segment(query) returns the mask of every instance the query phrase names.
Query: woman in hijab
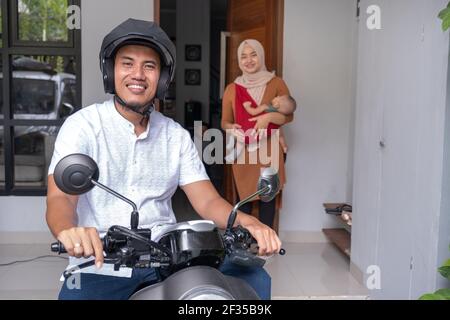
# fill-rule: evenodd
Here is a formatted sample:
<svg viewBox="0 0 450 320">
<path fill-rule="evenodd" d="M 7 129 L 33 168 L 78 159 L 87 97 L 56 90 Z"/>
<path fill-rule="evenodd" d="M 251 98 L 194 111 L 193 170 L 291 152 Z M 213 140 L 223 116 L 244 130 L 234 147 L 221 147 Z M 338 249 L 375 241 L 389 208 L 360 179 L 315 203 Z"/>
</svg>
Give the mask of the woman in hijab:
<svg viewBox="0 0 450 320">
<path fill-rule="evenodd" d="M 228 85 L 225 90 L 222 102 L 222 119 L 221 124 L 222 128 L 242 142 L 245 147 L 230 154 L 226 157 L 227 163 L 236 160 L 232 164 L 232 175 L 239 199 L 243 199 L 256 192 L 258 178 L 263 167 L 272 167 L 278 171 L 282 188 L 286 180 L 283 156 L 283 150 L 287 149 L 284 143 L 280 146 L 280 135 L 271 131 L 293 120 L 293 115 L 286 115 L 279 112 L 264 112 L 256 117 L 251 115 L 245 110 L 244 105 L 250 102 L 253 109 L 264 104 L 270 105 L 274 99 L 286 103 L 290 103 L 295 110 L 295 100 L 290 97 L 289 91 L 284 81 L 273 73 L 266 71 L 264 49 L 259 41 L 251 39 L 247 39 L 241 43 L 238 49 L 238 60 L 242 75 L 236 78 L 234 82 Z M 259 217 L 260 221 L 273 228 L 275 213 L 281 206 L 281 192 L 275 199 L 266 203 L 259 200 Z M 263 150 L 256 151 L 263 148 L 253 148 L 255 139 L 261 138 L 261 132 L 267 137 L 267 142 L 260 145 L 268 147 Z M 251 214 L 253 206 L 257 201 L 253 201 L 241 207 L 241 211 Z M 269 156 L 262 159 L 260 154 Z M 271 148 L 272 143 L 278 148 Z M 288 99 L 278 99 L 281 97 L 288 97 Z M 248 161 L 252 159 L 257 161 Z M 256 157 L 253 153 L 257 153 Z"/>
</svg>

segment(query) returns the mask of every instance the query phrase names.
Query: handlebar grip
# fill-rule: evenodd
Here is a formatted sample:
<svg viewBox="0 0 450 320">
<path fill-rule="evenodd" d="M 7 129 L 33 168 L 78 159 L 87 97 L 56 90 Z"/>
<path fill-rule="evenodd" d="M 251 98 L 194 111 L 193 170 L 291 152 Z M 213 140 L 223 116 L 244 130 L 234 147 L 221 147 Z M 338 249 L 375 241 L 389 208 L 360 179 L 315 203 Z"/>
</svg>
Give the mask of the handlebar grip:
<svg viewBox="0 0 450 320">
<path fill-rule="evenodd" d="M 59 241 L 58 241 L 51 244 L 51 251 L 54 252 L 59 253 L 57 254 L 67 253 L 67 251 L 65 249 L 63 244 Z"/>
<path fill-rule="evenodd" d="M 59 241 L 58 241 L 51 244 L 51 251 L 59 254 L 66 253 L 68 253 L 67 252 L 63 244 Z M 104 248 L 106 246 L 106 242 L 105 238 L 101 238 L 101 241 Z"/>
</svg>

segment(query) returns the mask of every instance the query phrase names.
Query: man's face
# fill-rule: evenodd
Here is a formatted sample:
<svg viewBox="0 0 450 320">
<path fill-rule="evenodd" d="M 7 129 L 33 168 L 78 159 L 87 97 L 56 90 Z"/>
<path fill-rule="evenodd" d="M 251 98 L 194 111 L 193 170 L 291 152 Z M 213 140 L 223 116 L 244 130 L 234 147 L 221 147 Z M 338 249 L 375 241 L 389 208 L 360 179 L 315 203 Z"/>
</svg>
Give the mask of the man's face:
<svg viewBox="0 0 450 320">
<path fill-rule="evenodd" d="M 114 73 L 115 75 L 115 89 L 118 96 L 124 100 L 127 104 L 137 106 L 143 106 L 150 102 L 155 97 L 158 82 L 160 75 L 160 61 L 158 53 L 154 50 L 148 47 L 137 45 L 126 45 L 118 50 L 115 59 Z"/>
</svg>

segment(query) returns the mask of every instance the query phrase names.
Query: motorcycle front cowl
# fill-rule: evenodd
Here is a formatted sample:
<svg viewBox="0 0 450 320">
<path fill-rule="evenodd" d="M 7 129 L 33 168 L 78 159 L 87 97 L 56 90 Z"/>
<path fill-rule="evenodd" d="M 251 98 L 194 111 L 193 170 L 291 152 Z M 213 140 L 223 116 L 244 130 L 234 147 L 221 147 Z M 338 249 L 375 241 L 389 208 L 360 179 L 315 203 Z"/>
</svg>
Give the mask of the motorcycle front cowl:
<svg viewBox="0 0 450 320">
<path fill-rule="evenodd" d="M 206 266 L 195 266 L 180 270 L 167 278 L 163 281 L 144 288 L 131 295 L 130 300 L 258 300 L 260 299 L 252 287 L 246 282 L 238 278 L 222 274 L 218 269 Z"/>
</svg>

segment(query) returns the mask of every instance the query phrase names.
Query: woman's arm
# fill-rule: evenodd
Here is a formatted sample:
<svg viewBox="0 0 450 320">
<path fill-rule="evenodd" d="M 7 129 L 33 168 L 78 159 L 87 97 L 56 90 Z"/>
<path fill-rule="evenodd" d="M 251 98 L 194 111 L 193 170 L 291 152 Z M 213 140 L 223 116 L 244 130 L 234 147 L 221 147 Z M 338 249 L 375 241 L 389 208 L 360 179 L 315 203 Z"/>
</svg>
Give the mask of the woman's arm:
<svg viewBox="0 0 450 320">
<path fill-rule="evenodd" d="M 249 121 L 254 121 L 255 123 L 254 129 L 257 131 L 263 129 L 267 129 L 270 122 L 271 123 L 281 126 L 292 121 L 293 119 L 293 114 L 292 114 L 288 116 L 282 114 L 278 112 L 269 112 L 271 113 L 266 113 L 262 115 L 249 119 Z"/>
<path fill-rule="evenodd" d="M 280 78 L 279 77 L 276 86 L 277 84 L 277 91 L 276 95 L 281 97 L 285 96 L 289 97 L 289 103 L 294 106 L 294 111 L 297 106 L 296 100 L 291 96 L 289 89 L 284 81 Z M 290 122 L 292 122 L 294 117 L 292 112 L 292 114 L 286 116 L 286 115 L 281 114 L 281 116 L 274 116 L 270 119 L 272 123 L 276 124 L 281 126 Z"/>
<path fill-rule="evenodd" d="M 221 126 L 223 130 L 228 130 L 233 129 L 234 120 L 233 109 L 232 100 L 234 97 L 234 93 L 231 87 L 233 86 L 229 85 L 228 85 L 225 90 L 222 100 L 222 111 Z"/>
<path fill-rule="evenodd" d="M 282 148 L 284 153 L 286 154 L 288 151 L 288 147 L 284 133 L 283 127 L 280 127 L 279 130 L 279 134 L 280 134 L 279 138 L 280 144 Z"/>
<path fill-rule="evenodd" d="M 269 123 L 271 123 L 282 126 L 283 125 L 292 121 L 293 119 L 293 114 L 287 116 L 281 113 L 277 112 L 267 113 Z"/>
<path fill-rule="evenodd" d="M 261 129 L 267 129 L 269 123 L 272 123 L 281 126 L 293 121 L 293 114 L 285 115 L 279 112 L 271 112 L 249 119 L 251 121 L 255 121 L 254 129 L 257 131 Z M 280 78 L 275 79 L 276 92 L 276 96 L 280 97 L 283 96 L 289 96 L 289 103 L 296 107 L 296 103 L 295 99 L 291 96 L 288 88 L 284 81 Z"/>
<path fill-rule="evenodd" d="M 243 106 L 247 112 L 248 113 L 253 116 L 258 116 L 256 115 L 260 114 L 268 109 L 268 105 L 264 104 L 260 105 L 256 107 L 255 108 L 251 107 L 251 102 L 245 102 L 244 101 Z"/>
<path fill-rule="evenodd" d="M 231 134 L 240 140 L 244 140 L 244 133 L 241 129 L 240 125 L 234 122 L 233 105 L 232 101 L 233 101 L 235 93 L 234 87 L 230 84 L 226 89 L 222 101 L 222 113 L 221 126 L 224 131 L 226 131 L 226 134 Z"/>
</svg>

